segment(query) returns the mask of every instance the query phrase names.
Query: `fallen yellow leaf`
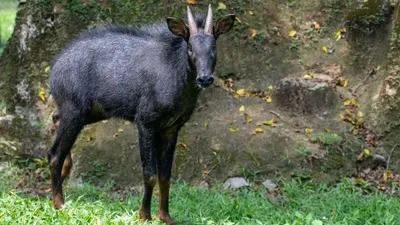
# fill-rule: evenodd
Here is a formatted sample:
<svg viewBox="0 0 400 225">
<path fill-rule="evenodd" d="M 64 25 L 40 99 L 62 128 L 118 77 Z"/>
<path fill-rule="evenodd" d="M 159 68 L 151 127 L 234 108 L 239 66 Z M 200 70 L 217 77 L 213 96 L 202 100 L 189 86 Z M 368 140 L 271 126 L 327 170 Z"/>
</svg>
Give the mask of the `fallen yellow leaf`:
<svg viewBox="0 0 400 225">
<path fill-rule="evenodd" d="M 367 149 L 365 149 L 363 150 L 364 154 L 369 156 L 370 155 L 370 151 Z"/>
<path fill-rule="evenodd" d="M 346 100 L 345 99 L 344 104 L 345 107 L 351 105 L 351 100 Z"/>
<path fill-rule="evenodd" d="M 40 99 L 44 102 L 46 101 L 45 92 L 43 89 L 39 89 L 39 95 Z"/>
<path fill-rule="evenodd" d="M 253 38 L 257 35 L 257 31 L 254 29 L 250 29 L 251 35 L 252 39 Z"/>
<path fill-rule="evenodd" d="M 50 67 L 49 66 L 45 68 L 44 71 L 45 73 L 49 73 L 50 71 Z"/>
<path fill-rule="evenodd" d="M 268 90 L 272 91 L 273 90 L 273 86 L 271 85 L 269 85 L 268 88 Z"/>
<path fill-rule="evenodd" d="M 245 107 L 242 105 L 239 109 L 240 112 L 244 112 L 245 111 Z"/>
<path fill-rule="evenodd" d="M 130 123 L 130 121 L 125 121 L 124 123 L 125 125 L 129 125 Z"/>
<path fill-rule="evenodd" d="M 244 96 L 246 94 L 245 89 L 240 89 L 236 91 L 236 95 L 237 94 L 240 96 Z"/>
<path fill-rule="evenodd" d="M 312 74 L 307 74 L 305 75 L 304 75 L 303 79 L 308 80 L 314 78 L 314 75 Z"/>
<path fill-rule="evenodd" d="M 256 13 L 254 11 L 250 10 L 249 13 L 250 15 L 254 15 Z"/>
<path fill-rule="evenodd" d="M 237 132 L 237 129 L 233 127 L 229 128 L 231 132 Z"/>
<path fill-rule="evenodd" d="M 183 148 L 187 150 L 188 149 L 188 145 L 184 143 L 180 142 L 177 144 L 183 147 Z"/>
<path fill-rule="evenodd" d="M 290 30 L 288 36 L 291 37 L 292 37 L 296 36 L 297 32 L 295 30 L 291 30 L 291 32 Z"/>
<path fill-rule="evenodd" d="M 338 85 L 340 86 L 347 87 L 349 83 L 349 80 L 343 78 L 339 78 Z"/>
<path fill-rule="evenodd" d="M 390 170 L 388 170 L 384 172 L 384 181 L 387 181 L 389 177 L 390 179 L 392 176 L 392 171 Z"/>
<path fill-rule="evenodd" d="M 270 95 L 266 100 L 267 103 L 271 103 L 272 101 L 272 99 Z"/>
<path fill-rule="evenodd" d="M 343 87 L 347 87 L 349 82 L 350 81 L 346 79 L 344 82 Z"/>
<path fill-rule="evenodd" d="M 226 5 L 224 3 L 220 2 L 218 5 L 217 10 L 225 10 L 226 9 Z"/>
<path fill-rule="evenodd" d="M 361 178 L 357 178 L 355 179 L 356 183 L 362 183 L 365 181 Z"/>
<path fill-rule="evenodd" d="M 238 23 L 242 23 L 241 22 L 240 18 L 236 16 L 235 19 Z"/>
<path fill-rule="evenodd" d="M 315 130 L 311 128 L 310 128 L 306 128 L 305 131 L 307 133 L 311 133 Z"/>
<path fill-rule="evenodd" d="M 331 130 L 327 128 L 324 128 L 325 132 L 330 133 L 331 133 Z"/>
<path fill-rule="evenodd" d="M 272 125 L 273 121 L 274 120 L 268 120 L 270 121 L 266 121 L 265 120 L 264 125 Z"/>
<path fill-rule="evenodd" d="M 313 22 L 314 26 L 314 28 L 318 30 L 319 29 L 321 28 L 319 23 L 315 22 Z"/>
<path fill-rule="evenodd" d="M 378 186 L 377 188 L 380 190 L 385 191 L 386 189 L 386 187 L 384 186 Z"/>
<path fill-rule="evenodd" d="M 355 99 L 349 100 L 351 99 L 348 99 L 344 101 L 344 105 L 345 107 L 348 106 L 352 105 L 356 106 L 357 104 L 357 100 Z"/>
<path fill-rule="evenodd" d="M 336 41 L 339 41 L 341 39 L 342 35 L 341 34 L 341 30 L 337 30 L 335 33 L 335 37 Z"/>
<path fill-rule="evenodd" d="M 257 128 L 252 132 L 255 133 L 263 133 L 263 129 L 261 128 Z"/>
<path fill-rule="evenodd" d="M 328 47 L 324 46 L 323 45 L 322 50 L 326 53 L 328 53 Z"/>
<path fill-rule="evenodd" d="M 123 133 L 125 131 L 121 128 L 119 128 L 118 131 L 119 133 Z"/>
<path fill-rule="evenodd" d="M 254 120 L 252 118 L 247 118 L 247 123 L 250 123 Z"/>
<path fill-rule="evenodd" d="M 263 123 L 264 125 L 269 126 L 276 127 L 277 124 L 276 123 L 274 120 L 275 119 L 271 119 L 271 120 L 266 121 Z"/>
</svg>

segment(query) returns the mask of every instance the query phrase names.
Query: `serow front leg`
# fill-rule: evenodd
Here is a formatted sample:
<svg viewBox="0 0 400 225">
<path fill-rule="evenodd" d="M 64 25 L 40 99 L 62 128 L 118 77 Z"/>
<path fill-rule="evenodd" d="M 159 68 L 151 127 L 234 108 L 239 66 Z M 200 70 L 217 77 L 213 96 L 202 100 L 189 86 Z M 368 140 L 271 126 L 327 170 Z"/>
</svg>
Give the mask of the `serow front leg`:
<svg viewBox="0 0 400 225">
<path fill-rule="evenodd" d="M 151 201 L 152 197 L 153 189 L 157 181 L 156 175 L 157 175 L 156 149 L 157 133 L 154 129 L 148 128 L 144 126 L 138 125 L 139 137 L 139 147 L 142 165 L 143 170 L 144 186 L 144 191 L 142 203 L 139 212 L 139 218 L 144 222 L 147 220 L 151 221 Z"/>
<path fill-rule="evenodd" d="M 169 194 L 170 184 L 171 170 L 173 162 L 175 148 L 177 140 L 178 133 L 178 129 L 172 129 L 165 131 L 161 132 L 159 142 L 158 141 L 157 154 L 158 178 L 160 193 L 159 210 L 158 215 L 160 220 L 170 225 L 176 224 L 171 218 L 169 214 Z"/>
</svg>

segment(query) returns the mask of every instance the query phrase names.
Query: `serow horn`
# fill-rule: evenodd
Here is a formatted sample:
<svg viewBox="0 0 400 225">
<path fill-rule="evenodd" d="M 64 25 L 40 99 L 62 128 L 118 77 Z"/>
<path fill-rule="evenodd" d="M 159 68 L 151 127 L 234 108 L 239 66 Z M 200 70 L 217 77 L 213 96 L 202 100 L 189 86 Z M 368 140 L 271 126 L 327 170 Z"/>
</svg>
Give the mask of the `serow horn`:
<svg viewBox="0 0 400 225">
<path fill-rule="evenodd" d="M 188 21 L 189 31 L 191 36 L 192 36 L 198 33 L 198 29 L 195 21 L 191 11 L 189 7 L 189 6 L 187 7 Z"/>
<path fill-rule="evenodd" d="M 206 20 L 204 31 L 204 32 L 208 34 L 213 35 L 213 18 L 211 4 L 209 4 L 208 11 L 207 15 Z"/>
</svg>

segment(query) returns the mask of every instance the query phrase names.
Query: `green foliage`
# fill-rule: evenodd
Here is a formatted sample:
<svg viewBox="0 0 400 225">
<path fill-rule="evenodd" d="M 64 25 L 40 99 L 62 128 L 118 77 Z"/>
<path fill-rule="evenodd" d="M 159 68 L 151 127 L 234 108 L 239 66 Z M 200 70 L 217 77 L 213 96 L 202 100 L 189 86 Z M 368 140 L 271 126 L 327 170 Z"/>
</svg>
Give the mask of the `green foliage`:
<svg viewBox="0 0 400 225">
<path fill-rule="evenodd" d="M 387 22 L 391 11 L 386 10 L 382 7 L 383 3 L 383 0 L 370 0 L 362 3 L 362 7 L 349 11 L 346 16 L 345 22 L 349 28 L 350 33 L 350 37 L 353 39 L 367 35 L 371 35 L 372 33 L 376 32 L 379 27 Z"/>
<path fill-rule="evenodd" d="M 46 18 L 52 16 L 53 11 L 53 7 L 52 0 L 29 0 L 31 1 L 26 1 L 26 5 L 28 12 L 32 15 L 33 23 L 41 23 L 40 18 Z"/>
<path fill-rule="evenodd" d="M 97 18 L 104 19 L 106 18 L 108 14 L 106 10 L 99 3 L 99 1 L 93 0 L 87 1 L 75 0 L 71 0 L 69 4 L 69 7 L 72 13 L 74 13 L 77 17 L 78 18 L 85 21 L 89 21 L 94 19 Z"/>
<path fill-rule="evenodd" d="M 299 147 L 301 148 L 296 149 L 296 153 L 297 152 L 303 155 L 307 156 L 311 154 L 310 150 L 308 148 L 304 147 Z"/>
<path fill-rule="evenodd" d="M 210 189 L 201 189 L 193 187 L 185 183 L 176 183 L 172 185 L 171 196 L 171 214 L 178 224 L 290 224 L 334 224 L 400 224 L 400 219 L 397 215 L 400 210 L 400 201 L 396 198 L 388 198 L 380 193 L 365 195 L 357 184 L 350 180 L 345 180 L 341 183 L 330 187 L 324 184 L 318 184 L 311 182 L 301 184 L 287 183 L 282 186 L 283 195 L 274 197 L 274 204 L 269 201 L 268 193 L 263 190 L 242 189 L 238 191 L 224 190 L 217 185 Z M 18 181 L 18 169 L 0 163 L 0 218 L 2 224 L 140 224 L 137 215 L 141 200 L 142 192 L 112 192 L 112 185 L 105 185 L 101 189 L 88 184 L 70 184 L 71 188 L 66 188 L 66 208 L 60 211 L 53 210 L 48 193 L 44 198 L 33 197 L 13 189 Z M 158 198 L 155 194 L 153 204 L 153 215 L 156 215 L 158 204 Z M 149 224 L 163 224 L 157 220 Z"/>
<path fill-rule="evenodd" d="M 7 103 L 5 101 L 1 100 L 0 103 L 0 115 L 2 111 L 7 109 Z M 1 56 L 1 51 L 0 54 Z"/>
<path fill-rule="evenodd" d="M 332 25 L 333 25 L 339 22 L 343 18 L 345 10 L 343 10 L 353 5 L 353 0 L 324 0 L 326 1 L 321 1 L 321 5 L 324 10 L 328 12 L 327 14 L 326 12 L 326 20 L 327 24 Z"/>
<path fill-rule="evenodd" d="M 90 163 L 91 164 L 93 168 L 90 172 L 81 175 L 83 176 L 85 180 L 87 180 L 92 183 L 97 183 L 105 174 L 107 170 L 106 169 L 106 165 L 101 162 L 96 160 Z"/>
<path fill-rule="evenodd" d="M 325 145 L 337 145 L 341 144 L 342 140 L 342 137 L 336 134 L 328 133 L 318 133 L 310 140 L 315 143 L 319 143 Z"/>
<path fill-rule="evenodd" d="M 299 40 L 295 39 L 293 40 L 292 41 L 290 45 L 289 44 L 289 49 L 292 50 L 298 50 L 301 44 L 301 42 Z"/>
<path fill-rule="evenodd" d="M 256 52 L 263 52 L 264 50 L 264 46 L 266 45 L 265 40 L 265 38 L 263 34 L 258 34 L 253 38 L 252 38 L 249 40 L 250 44 Z"/>
<path fill-rule="evenodd" d="M 7 41 L 11 36 L 13 32 L 14 28 L 13 27 L 15 22 L 16 14 L 16 9 L 10 9 L 8 10 L 0 10 L 0 56 L 3 51 L 6 45 Z"/>
</svg>

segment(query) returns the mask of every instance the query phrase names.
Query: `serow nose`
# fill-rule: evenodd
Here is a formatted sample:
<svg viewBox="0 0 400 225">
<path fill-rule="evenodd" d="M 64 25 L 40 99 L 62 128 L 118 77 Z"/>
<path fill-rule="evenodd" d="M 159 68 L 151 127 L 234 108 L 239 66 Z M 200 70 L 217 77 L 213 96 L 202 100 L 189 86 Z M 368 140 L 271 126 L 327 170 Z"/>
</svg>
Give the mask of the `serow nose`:
<svg viewBox="0 0 400 225">
<path fill-rule="evenodd" d="M 211 85 L 214 81 L 214 77 L 210 75 L 206 75 L 208 76 L 201 76 L 197 78 L 197 80 L 198 84 L 202 86 L 203 87 L 207 87 Z"/>
</svg>

